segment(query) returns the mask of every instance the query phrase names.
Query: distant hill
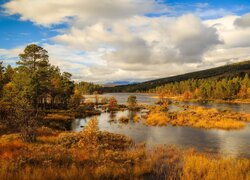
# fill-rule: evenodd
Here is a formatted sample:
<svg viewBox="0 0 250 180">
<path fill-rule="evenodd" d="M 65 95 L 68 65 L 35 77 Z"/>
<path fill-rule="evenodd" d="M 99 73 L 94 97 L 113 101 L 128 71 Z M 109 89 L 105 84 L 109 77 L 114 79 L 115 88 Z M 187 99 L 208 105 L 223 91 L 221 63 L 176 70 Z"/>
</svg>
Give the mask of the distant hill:
<svg viewBox="0 0 250 180">
<path fill-rule="evenodd" d="M 243 76 L 247 73 L 250 75 L 250 61 L 243 61 L 245 62 L 236 63 L 222 66 L 205 70 L 198 71 L 184 74 L 180 75 L 163 78 L 144 82 L 140 83 L 126 85 L 122 85 L 111 87 L 105 87 L 101 90 L 104 92 L 128 92 L 145 91 L 149 90 L 161 85 L 167 84 L 173 82 L 179 82 L 184 80 L 193 79 L 202 79 L 211 78 L 218 79 L 226 77 Z"/>
<path fill-rule="evenodd" d="M 101 85 L 104 87 L 113 87 L 122 85 L 137 84 L 136 82 L 124 81 L 116 81 L 112 82 L 109 82 L 105 84 Z"/>
</svg>

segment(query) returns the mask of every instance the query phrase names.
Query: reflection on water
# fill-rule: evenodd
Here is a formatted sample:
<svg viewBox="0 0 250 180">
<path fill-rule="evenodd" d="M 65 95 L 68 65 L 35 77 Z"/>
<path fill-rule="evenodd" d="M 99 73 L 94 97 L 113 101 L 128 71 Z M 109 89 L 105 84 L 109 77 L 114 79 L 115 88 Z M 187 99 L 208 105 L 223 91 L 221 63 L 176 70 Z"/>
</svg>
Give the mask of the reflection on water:
<svg viewBox="0 0 250 180">
<path fill-rule="evenodd" d="M 134 139 L 136 143 L 144 142 L 150 146 L 162 144 L 174 144 L 183 147 L 193 147 L 199 150 L 217 152 L 230 155 L 237 156 L 241 156 L 250 157 L 250 144 L 249 140 L 250 136 L 250 123 L 244 129 L 240 130 L 224 131 L 226 130 L 210 130 L 191 128 L 192 127 L 169 126 L 159 127 L 147 126 L 142 123 L 134 123 L 132 119 L 137 113 L 128 111 L 121 112 L 121 111 L 114 114 L 106 113 L 102 113 L 101 115 L 97 116 L 100 130 L 112 132 L 127 135 Z M 86 118 L 82 119 L 76 119 L 72 125 L 72 131 L 80 131 L 86 124 L 91 118 Z M 121 124 L 117 122 L 109 122 L 110 118 L 117 119 L 123 116 L 127 116 L 131 120 L 126 124 Z"/>
</svg>

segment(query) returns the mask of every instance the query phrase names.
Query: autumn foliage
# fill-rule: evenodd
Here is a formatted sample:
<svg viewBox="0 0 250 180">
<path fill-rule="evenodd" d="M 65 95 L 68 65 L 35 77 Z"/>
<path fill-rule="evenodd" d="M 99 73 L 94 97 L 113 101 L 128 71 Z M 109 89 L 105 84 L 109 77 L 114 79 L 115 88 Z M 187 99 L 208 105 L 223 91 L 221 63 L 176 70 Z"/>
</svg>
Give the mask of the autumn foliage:
<svg viewBox="0 0 250 180">
<path fill-rule="evenodd" d="M 250 175 L 250 160 L 246 159 L 221 157 L 215 154 L 200 153 L 190 149 L 185 150 L 172 146 L 162 146 L 147 149 L 143 144 L 136 144 L 129 138 L 125 136 L 101 131 L 98 128 L 98 124 L 97 120 L 93 119 L 88 124 L 86 128 L 80 133 L 58 132 L 52 132 L 48 129 L 42 129 L 39 134 L 37 143 L 24 143 L 20 138 L 20 134 L 5 135 L 0 138 L 0 175 L 1 179 L 69 179 L 122 179 L 126 177 L 129 179 L 145 179 L 149 178 L 166 179 L 230 179 L 249 179 Z"/>
</svg>

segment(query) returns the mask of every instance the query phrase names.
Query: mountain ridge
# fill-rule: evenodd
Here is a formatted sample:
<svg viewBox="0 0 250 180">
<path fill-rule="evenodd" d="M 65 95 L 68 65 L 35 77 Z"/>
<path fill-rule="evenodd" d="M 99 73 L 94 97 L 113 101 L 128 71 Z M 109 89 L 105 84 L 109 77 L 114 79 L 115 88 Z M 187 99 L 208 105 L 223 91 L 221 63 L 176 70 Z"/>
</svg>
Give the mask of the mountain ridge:
<svg viewBox="0 0 250 180">
<path fill-rule="evenodd" d="M 214 78 L 216 79 L 226 77 L 240 76 L 244 76 L 247 72 L 250 76 L 250 60 L 246 61 L 239 62 L 212 68 L 209 69 L 192 72 L 187 73 L 174 76 L 167 77 L 143 82 L 134 84 L 122 85 L 120 85 L 112 87 L 105 87 L 101 90 L 104 92 L 133 92 L 140 91 L 140 92 L 149 90 L 158 86 L 166 84 L 173 82 L 178 82 L 183 81 L 189 79 L 201 79 Z"/>
</svg>

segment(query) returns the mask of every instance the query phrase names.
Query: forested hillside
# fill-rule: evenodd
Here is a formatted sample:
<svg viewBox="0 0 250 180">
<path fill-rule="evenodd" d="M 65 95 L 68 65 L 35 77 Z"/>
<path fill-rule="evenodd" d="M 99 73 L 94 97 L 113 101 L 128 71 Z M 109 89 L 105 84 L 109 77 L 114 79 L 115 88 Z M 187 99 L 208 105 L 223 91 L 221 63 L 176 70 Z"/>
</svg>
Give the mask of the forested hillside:
<svg viewBox="0 0 250 180">
<path fill-rule="evenodd" d="M 107 87 L 102 89 L 103 92 L 145 92 L 151 89 L 153 89 L 157 87 L 171 83 L 184 81 L 186 80 L 193 79 L 197 80 L 200 79 L 206 79 L 219 80 L 225 78 L 230 78 L 237 77 L 242 78 L 246 75 L 244 74 L 249 74 L 250 76 L 250 61 L 243 61 L 245 62 L 236 63 L 219 67 L 214 68 L 195 72 L 188 73 L 180 75 L 149 81 L 141 83 L 128 85 L 124 85 L 112 87 Z"/>
</svg>

